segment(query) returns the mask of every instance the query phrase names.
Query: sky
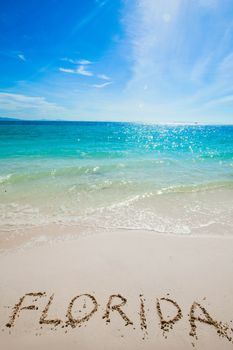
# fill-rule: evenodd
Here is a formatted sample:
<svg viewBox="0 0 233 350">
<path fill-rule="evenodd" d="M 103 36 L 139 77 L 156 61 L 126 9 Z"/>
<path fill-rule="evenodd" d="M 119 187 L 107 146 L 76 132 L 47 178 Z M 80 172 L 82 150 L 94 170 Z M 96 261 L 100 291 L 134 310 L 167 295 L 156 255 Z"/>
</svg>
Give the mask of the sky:
<svg viewBox="0 0 233 350">
<path fill-rule="evenodd" d="M 161 123 L 166 122 L 233 123 L 233 0 L 64 0 L 0 0 L 0 117 L 28 119 L 116 121 L 125 121 Z"/>
</svg>

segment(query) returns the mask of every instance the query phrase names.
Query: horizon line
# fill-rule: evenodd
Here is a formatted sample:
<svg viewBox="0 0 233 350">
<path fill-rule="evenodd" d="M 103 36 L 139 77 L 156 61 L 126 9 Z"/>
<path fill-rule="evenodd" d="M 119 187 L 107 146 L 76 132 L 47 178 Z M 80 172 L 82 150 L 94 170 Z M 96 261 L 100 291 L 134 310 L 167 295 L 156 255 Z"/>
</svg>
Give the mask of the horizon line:
<svg viewBox="0 0 233 350">
<path fill-rule="evenodd" d="M 152 121 L 132 121 L 110 120 L 83 120 L 51 119 L 26 119 L 6 117 L 0 117 L 0 123 L 3 122 L 13 122 L 11 123 L 18 122 L 48 122 L 57 123 L 61 122 L 72 123 L 79 123 L 77 122 L 84 123 L 120 123 L 135 124 L 156 125 L 174 125 L 179 126 L 185 125 L 196 126 L 200 126 L 204 125 L 209 126 L 233 126 L 233 121 L 232 123 L 228 123 L 214 122 L 213 123 L 207 122 L 200 122 L 196 121 L 192 122 L 184 121 L 186 122 L 178 121 L 170 121 L 166 122 Z"/>
</svg>

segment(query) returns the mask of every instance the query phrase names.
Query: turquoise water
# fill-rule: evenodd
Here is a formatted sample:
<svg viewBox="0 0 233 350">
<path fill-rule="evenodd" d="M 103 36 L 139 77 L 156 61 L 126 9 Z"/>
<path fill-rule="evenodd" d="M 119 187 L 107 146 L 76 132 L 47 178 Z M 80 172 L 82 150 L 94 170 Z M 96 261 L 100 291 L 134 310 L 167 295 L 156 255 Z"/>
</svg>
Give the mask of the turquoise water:
<svg viewBox="0 0 233 350">
<path fill-rule="evenodd" d="M 47 122 L 0 122 L 0 205 L 1 224 L 7 226 L 37 224 L 61 221 L 65 223 L 74 224 L 108 226 L 134 228 L 145 228 L 169 232 L 174 225 L 174 220 L 178 221 L 182 232 L 190 231 L 190 225 L 187 218 L 193 223 L 194 211 L 206 212 L 206 222 L 217 213 L 220 219 L 227 225 L 231 225 L 231 212 L 233 181 L 233 126 L 225 126 L 145 125 L 125 123 Z M 179 213 L 173 208 L 180 205 Z M 213 208 L 213 190 L 215 195 Z M 204 218 L 200 224 L 205 224 Z M 216 195 L 222 200 L 217 200 Z"/>
</svg>

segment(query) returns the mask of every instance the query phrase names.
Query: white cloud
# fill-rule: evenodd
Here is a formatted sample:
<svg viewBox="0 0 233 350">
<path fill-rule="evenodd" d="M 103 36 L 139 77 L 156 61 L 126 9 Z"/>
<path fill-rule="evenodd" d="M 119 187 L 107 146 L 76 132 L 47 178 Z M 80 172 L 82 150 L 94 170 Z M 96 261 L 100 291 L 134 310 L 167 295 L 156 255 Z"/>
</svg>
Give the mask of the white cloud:
<svg viewBox="0 0 233 350">
<path fill-rule="evenodd" d="M 78 74 L 81 75 L 91 77 L 91 76 L 95 76 L 102 80 L 109 81 L 111 80 L 111 78 L 105 74 L 95 74 L 86 68 L 90 65 L 94 63 L 86 59 L 75 60 L 68 58 L 65 57 L 61 59 L 70 63 L 77 66 L 74 68 L 65 68 L 61 67 L 60 66 L 59 71 L 66 73 Z"/>
<path fill-rule="evenodd" d="M 66 61 L 73 64 L 80 65 L 78 64 L 83 65 L 88 65 L 94 63 L 92 62 L 91 61 L 86 59 L 82 59 L 78 60 L 65 57 L 60 60 L 65 61 Z"/>
<path fill-rule="evenodd" d="M 26 61 L 26 59 L 24 55 L 22 54 L 18 54 L 18 58 L 23 61 Z"/>
<path fill-rule="evenodd" d="M 156 115 L 157 106 L 161 103 L 167 104 L 175 112 L 165 111 L 169 113 L 186 114 L 187 118 L 196 117 L 207 111 L 212 106 L 222 108 L 223 104 L 232 103 L 233 85 L 232 86 L 233 52 L 229 51 L 231 47 L 233 24 L 231 20 L 227 19 L 216 23 L 215 8 L 219 6 L 221 12 L 221 0 L 201 0 L 193 1 L 179 0 L 138 0 L 134 2 L 127 1 L 123 19 L 125 30 L 127 34 L 125 44 L 128 48 L 127 54 L 131 61 L 131 69 L 124 93 L 130 98 L 144 99 L 145 103 L 153 107 Z M 203 15 L 207 10 L 211 11 L 208 24 L 203 19 Z M 195 117 L 193 111 L 199 109 Z M 225 113 L 230 115 L 230 110 Z"/>
<path fill-rule="evenodd" d="M 111 79 L 111 78 L 104 74 L 98 74 L 97 77 L 103 80 L 110 81 Z"/>
<path fill-rule="evenodd" d="M 77 74 L 87 76 L 93 76 L 93 73 L 87 70 L 86 70 L 85 66 L 82 65 L 80 66 L 79 67 L 75 69 L 70 69 L 61 67 L 60 66 L 59 71 L 66 73 Z"/>
<path fill-rule="evenodd" d="M 76 73 L 81 75 L 88 76 L 93 76 L 93 73 L 87 70 L 86 69 L 84 65 L 82 65 L 78 67 L 76 71 Z"/>
<path fill-rule="evenodd" d="M 88 60 L 84 59 L 80 59 L 82 60 L 78 60 L 77 63 L 83 65 L 87 65 L 92 64 L 92 62 Z"/>
<path fill-rule="evenodd" d="M 97 88 L 103 88 L 113 83 L 111 82 L 105 82 L 107 83 L 97 84 L 93 84 L 92 87 Z"/>
<path fill-rule="evenodd" d="M 59 70 L 60 71 L 66 73 L 75 73 L 75 70 L 73 69 L 69 69 L 60 67 Z"/>
<path fill-rule="evenodd" d="M 56 113 L 64 112 L 64 108 L 54 103 L 48 102 L 44 97 L 34 96 L 30 96 L 19 94 L 3 92 L 0 92 L 0 112 L 12 112 L 18 114 L 23 112 L 29 110 L 33 113 L 37 112 L 38 115 L 46 115 L 46 113 L 53 113 L 53 115 L 58 114 Z"/>
<path fill-rule="evenodd" d="M 134 91 L 139 86 L 146 84 L 149 78 L 156 81 L 160 91 L 159 80 L 164 81 L 165 74 L 169 73 L 169 63 L 167 59 L 175 59 L 181 41 L 177 27 L 178 18 L 184 10 L 182 5 L 184 5 L 182 0 L 139 0 L 133 3 L 129 2 L 125 17 L 123 20 L 126 27 L 127 39 L 127 44 L 130 50 L 129 54 L 132 60 L 132 77 L 127 86 Z"/>
<path fill-rule="evenodd" d="M 201 58 L 194 64 L 192 69 L 190 73 L 190 77 L 193 82 L 197 83 L 201 83 L 203 79 L 205 76 L 206 72 L 208 72 L 209 65 L 211 64 L 211 60 L 213 59 L 212 54 L 212 53 L 208 55 Z"/>
<path fill-rule="evenodd" d="M 108 1 L 109 0 L 96 0 L 96 2 L 99 6 L 100 7 L 104 6 Z"/>
<path fill-rule="evenodd" d="M 232 80 L 233 64 L 233 52 L 230 52 L 229 54 L 224 57 L 220 63 L 219 68 L 219 74 L 224 77 L 225 80 L 227 77 L 231 79 L 229 80 Z"/>
<path fill-rule="evenodd" d="M 75 63 L 76 61 L 72 59 L 65 57 L 60 59 L 63 61 L 70 62 L 71 63 Z"/>
<path fill-rule="evenodd" d="M 204 106 L 209 107 L 215 105 L 228 103 L 232 103 L 233 101 L 233 95 L 229 95 L 219 98 L 213 99 L 207 102 Z"/>
</svg>

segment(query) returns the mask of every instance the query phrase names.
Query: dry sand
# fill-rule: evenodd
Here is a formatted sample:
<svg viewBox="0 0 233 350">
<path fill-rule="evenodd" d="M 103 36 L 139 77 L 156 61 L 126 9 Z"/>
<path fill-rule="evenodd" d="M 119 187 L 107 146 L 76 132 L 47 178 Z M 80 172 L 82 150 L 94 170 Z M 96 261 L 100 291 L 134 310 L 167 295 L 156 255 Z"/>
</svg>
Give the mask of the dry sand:
<svg viewBox="0 0 233 350">
<path fill-rule="evenodd" d="M 118 231 L 71 239 L 67 241 L 51 242 L 8 250 L 0 254 L 0 339 L 1 349 L 8 350 L 44 349 L 119 350 L 155 349 L 184 350 L 196 348 L 217 350 L 232 349 L 233 321 L 233 239 L 229 237 L 160 236 L 153 233 Z M 75 298 L 83 294 L 87 295 Z"/>
</svg>

